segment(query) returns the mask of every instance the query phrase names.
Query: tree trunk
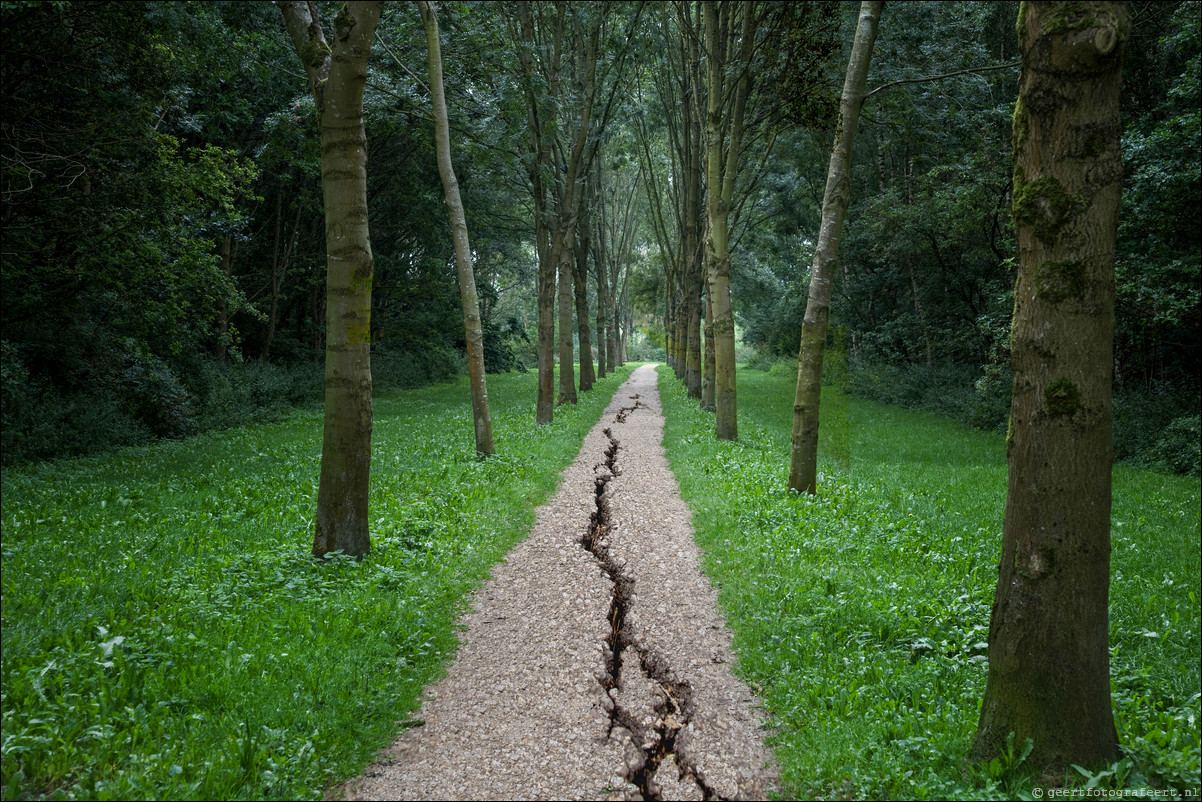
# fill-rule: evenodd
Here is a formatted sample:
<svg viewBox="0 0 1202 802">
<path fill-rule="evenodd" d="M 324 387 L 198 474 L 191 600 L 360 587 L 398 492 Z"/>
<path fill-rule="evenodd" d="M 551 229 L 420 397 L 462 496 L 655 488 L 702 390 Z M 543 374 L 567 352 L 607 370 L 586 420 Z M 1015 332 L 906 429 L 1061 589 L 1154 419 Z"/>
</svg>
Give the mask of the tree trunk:
<svg viewBox="0 0 1202 802">
<path fill-rule="evenodd" d="M 686 377 L 687 395 L 691 398 L 700 399 L 702 394 L 701 350 L 700 343 L 702 324 L 702 306 L 699 282 L 691 281 L 689 288 L 689 295 L 687 301 L 687 310 Z"/>
<path fill-rule="evenodd" d="M 713 319 L 708 282 L 706 282 L 706 289 L 704 323 L 704 340 L 705 347 L 703 358 L 702 390 L 700 408 L 705 411 L 713 411 L 715 407 L 715 363 L 714 352 L 715 348 Z"/>
<path fill-rule="evenodd" d="M 1028 765 L 1059 776 L 1073 765 L 1100 766 L 1120 757 L 1110 698 L 1108 627 L 1112 447 L 1111 400 L 1115 238 L 1122 171 L 1119 106 L 1122 56 L 1131 29 L 1124 3 L 1024 3 L 1018 26 L 1023 65 L 1013 130 L 1015 162 L 1012 210 L 1020 260 L 1012 336 L 1013 403 L 1007 447 L 1009 478 L 1001 561 L 989 637 L 989 673 L 972 756 L 983 761 L 1001 753 L 1011 732 L 1016 743 L 1034 742 Z"/>
<path fill-rule="evenodd" d="M 215 359 L 220 362 L 224 361 L 228 353 L 229 339 L 229 316 L 228 303 L 223 299 L 218 306 L 216 327 L 217 339 L 213 353 Z M 235 248 L 233 246 L 233 236 L 224 236 L 221 241 L 219 249 L 219 264 L 220 268 L 227 278 L 232 274 Z"/>
<path fill-rule="evenodd" d="M 596 380 L 593 363 L 589 319 L 587 282 L 588 272 L 587 265 L 591 236 L 588 197 L 586 192 L 580 200 L 581 213 L 577 228 L 575 255 L 573 266 L 573 283 L 579 346 L 579 356 L 580 370 L 579 389 L 583 392 L 591 390 Z"/>
<path fill-rule="evenodd" d="M 841 100 L 840 118 L 829 164 L 818 242 L 814 257 L 798 360 L 798 373 L 793 414 L 790 469 L 788 484 L 791 489 L 814 494 L 816 490 L 819 414 L 823 360 L 828 323 L 832 281 L 837 261 L 840 235 L 850 196 L 850 165 L 859 114 L 863 100 L 867 74 L 883 2 L 862 2 Z"/>
<path fill-rule="evenodd" d="M 602 378 L 608 374 L 607 324 L 606 320 L 609 306 L 608 295 L 608 268 L 606 267 L 605 224 L 602 216 L 598 230 L 598 235 L 593 245 L 597 303 L 596 329 L 598 378 Z M 602 203 L 599 192 L 596 196 Z"/>
<path fill-rule="evenodd" d="M 318 558 L 336 550 L 360 558 L 370 552 L 368 509 L 372 420 L 372 384 L 370 368 L 370 320 L 373 261 L 369 236 L 366 185 L 367 143 L 363 120 L 363 96 L 367 75 L 370 46 L 381 12 L 382 2 L 349 2 L 336 13 L 333 50 L 327 43 L 318 20 L 311 18 L 307 2 L 279 2 L 286 24 L 309 78 L 318 111 L 321 134 L 321 165 L 327 241 L 325 406 L 322 457 L 312 554 Z"/>
<path fill-rule="evenodd" d="M 737 405 L 735 363 L 734 323 L 730 292 L 729 217 L 741 151 L 745 108 L 752 80 L 750 67 L 755 33 L 755 4 L 724 4 L 721 10 L 713 0 L 705 0 L 704 13 L 708 83 L 706 130 L 708 239 L 707 254 L 715 344 L 715 426 L 717 439 L 737 440 Z M 741 18 L 742 28 L 739 38 L 738 75 L 728 109 L 725 80 L 732 28 L 737 18 Z"/>
<path fill-rule="evenodd" d="M 577 403 L 575 380 L 573 334 L 573 269 L 575 224 L 569 222 L 565 236 L 558 252 L 558 299 L 559 333 L 558 353 L 559 357 L 559 385 L 558 404 Z"/>
<path fill-rule="evenodd" d="M 536 424 L 552 423 L 554 407 L 554 315 L 556 264 L 552 249 L 553 232 L 548 229 L 548 192 L 542 176 L 550 171 L 550 155 L 542 140 L 543 126 L 538 98 L 533 54 L 536 50 L 534 24 L 529 2 L 517 2 L 514 8 L 519 21 L 521 42 L 516 43 L 526 85 L 529 147 L 531 156 L 529 170 L 533 199 L 538 270 L 536 298 L 537 314 L 536 350 L 537 354 L 537 381 Z M 557 83 L 550 86 L 552 96 L 557 92 Z"/>
<path fill-rule="evenodd" d="M 276 225 L 274 234 L 271 277 L 270 281 L 271 299 L 267 333 L 259 359 L 260 363 L 269 361 L 271 348 L 273 344 L 279 318 L 279 301 L 288 266 L 299 237 L 299 228 L 302 206 L 298 200 L 292 233 L 282 256 L 280 252 L 280 240 L 282 232 L 282 223 L 281 216 L 284 185 L 280 184 L 276 212 Z"/>
<path fill-rule="evenodd" d="M 430 86 L 433 102 L 438 168 L 444 188 L 452 229 L 465 326 L 465 335 L 473 413 L 476 453 L 481 458 L 489 456 L 495 451 L 488 401 L 483 351 L 482 325 L 465 213 L 451 159 L 447 107 L 445 97 L 437 17 L 432 2 L 418 0 L 417 5 L 425 27 L 429 62 Z"/>
</svg>

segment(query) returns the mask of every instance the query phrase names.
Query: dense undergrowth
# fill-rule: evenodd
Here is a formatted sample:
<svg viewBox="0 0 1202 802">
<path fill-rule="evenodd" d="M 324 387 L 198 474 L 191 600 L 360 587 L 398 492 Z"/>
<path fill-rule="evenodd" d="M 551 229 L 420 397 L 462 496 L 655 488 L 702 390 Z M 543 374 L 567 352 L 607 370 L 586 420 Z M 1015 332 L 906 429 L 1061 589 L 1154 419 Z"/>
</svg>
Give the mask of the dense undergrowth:
<svg viewBox="0 0 1202 802">
<path fill-rule="evenodd" d="M 966 765 L 986 676 L 986 639 L 1000 547 L 1006 480 L 1003 436 L 965 428 L 940 416 L 879 405 L 824 388 L 820 493 L 812 498 L 786 491 L 794 376 L 739 370 L 739 442 L 714 442 L 712 416 L 699 411 L 662 367 L 660 386 L 667 421 L 664 442 L 705 554 L 705 570 L 716 584 L 737 645 L 742 675 L 759 691 L 770 713 L 786 798 L 1029 798 L 1033 788 L 1017 744 L 1009 756 L 985 765 Z M 1113 700 L 1125 758 L 1099 772 L 1064 778 L 1075 786 L 1174 789 L 1182 794 L 1199 787 L 1199 481 L 1118 465 L 1114 480 L 1111 639 Z"/>
<path fill-rule="evenodd" d="M 421 688 L 437 675 L 454 650 L 453 623 L 466 594 L 525 532 L 629 368 L 602 381 L 575 406 L 559 407 L 551 426 L 533 424 L 534 373 L 489 377 L 497 455 L 484 462 L 475 460 L 467 382 L 383 394 L 376 399 L 371 501 L 373 553 L 361 563 L 339 558 L 317 565 L 309 557 L 321 442 L 321 412 L 303 410 L 280 422 L 240 428 L 98 456 L 3 471 L 2 797 L 237 799 L 318 798 L 329 785 L 355 773 L 396 733 L 398 721 L 417 706 Z"/>
</svg>

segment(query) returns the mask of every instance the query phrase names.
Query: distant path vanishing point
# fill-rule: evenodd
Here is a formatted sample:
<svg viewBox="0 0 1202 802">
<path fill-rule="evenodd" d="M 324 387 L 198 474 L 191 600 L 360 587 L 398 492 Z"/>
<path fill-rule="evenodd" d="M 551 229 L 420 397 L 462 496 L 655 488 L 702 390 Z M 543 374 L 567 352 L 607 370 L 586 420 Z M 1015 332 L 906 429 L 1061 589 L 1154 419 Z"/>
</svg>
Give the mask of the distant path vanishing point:
<svg viewBox="0 0 1202 802">
<path fill-rule="evenodd" d="M 734 657 L 713 589 L 701 572 L 690 519 L 661 447 L 663 424 L 654 366 L 642 366 L 618 390 L 549 503 L 538 509 L 532 532 L 494 569 L 492 578 L 474 594 L 471 610 L 461 618 L 460 649 L 446 676 L 428 689 L 419 717 L 425 723 L 407 730 L 363 774 L 340 788 L 347 799 L 764 799 L 777 780 L 753 693 L 731 673 Z"/>
</svg>

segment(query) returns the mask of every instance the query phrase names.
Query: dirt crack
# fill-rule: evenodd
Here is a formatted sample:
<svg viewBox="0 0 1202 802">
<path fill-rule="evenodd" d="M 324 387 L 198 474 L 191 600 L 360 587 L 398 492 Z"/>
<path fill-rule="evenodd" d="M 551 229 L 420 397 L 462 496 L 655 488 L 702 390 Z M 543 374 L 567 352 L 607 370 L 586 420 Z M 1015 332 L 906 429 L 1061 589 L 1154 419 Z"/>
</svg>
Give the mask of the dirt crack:
<svg viewBox="0 0 1202 802">
<path fill-rule="evenodd" d="M 608 738 L 618 726 L 627 730 L 634 749 L 627 753 L 625 778 L 637 787 L 643 800 L 663 799 L 656 777 L 665 760 L 671 757 L 678 772 L 677 781 L 694 783 L 706 801 L 724 799 L 705 780 L 694 764 L 688 760 L 684 735 L 694 712 L 692 689 L 687 681 L 677 679 L 663 656 L 635 641 L 626 627 L 626 616 L 633 594 L 634 582 L 610 553 L 611 516 L 608 485 L 621 472 L 616 459 L 622 444 L 609 426 L 602 431 L 609 440 L 604 462 L 595 466 L 595 508 L 581 545 L 595 557 L 613 584 L 613 593 L 607 619 L 610 626 L 604 649 L 606 670 L 598 680 L 605 693 L 603 705 L 609 715 Z M 650 727 L 619 702 L 625 654 L 631 648 L 638 654 L 638 669 L 654 686 L 654 722 Z M 621 408 L 615 416 L 615 423 L 625 423 L 629 414 L 639 409 L 649 409 L 636 394 L 630 397 L 634 405 Z"/>
<path fill-rule="evenodd" d="M 492 570 L 461 617 L 457 654 L 445 676 L 427 690 L 413 726 L 405 727 L 369 770 L 336 791 L 354 799 L 586 799 L 614 801 L 624 799 L 764 799 L 777 782 L 752 694 L 729 670 L 735 659 L 717 605 L 717 592 L 703 576 L 687 509 L 662 451 L 663 421 L 653 366 L 640 367 L 610 401 L 603 418 L 591 429 L 553 496 L 536 511 L 533 528 Z"/>
</svg>

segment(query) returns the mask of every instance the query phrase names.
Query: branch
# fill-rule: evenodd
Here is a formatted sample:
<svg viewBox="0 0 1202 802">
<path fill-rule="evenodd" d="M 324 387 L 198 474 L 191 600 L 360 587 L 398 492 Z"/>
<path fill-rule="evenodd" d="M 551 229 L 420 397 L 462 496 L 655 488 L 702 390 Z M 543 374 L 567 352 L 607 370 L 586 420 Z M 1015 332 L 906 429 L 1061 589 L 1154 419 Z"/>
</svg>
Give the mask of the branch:
<svg viewBox="0 0 1202 802">
<path fill-rule="evenodd" d="M 973 68 L 932 76 L 900 80 L 881 85 L 866 93 L 861 100 L 861 105 L 870 97 L 878 92 L 891 87 L 902 84 L 929 82 L 965 74 L 975 74 L 1003 69 L 1022 65 L 1020 60 L 1009 63 L 987 67 Z"/>
</svg>

